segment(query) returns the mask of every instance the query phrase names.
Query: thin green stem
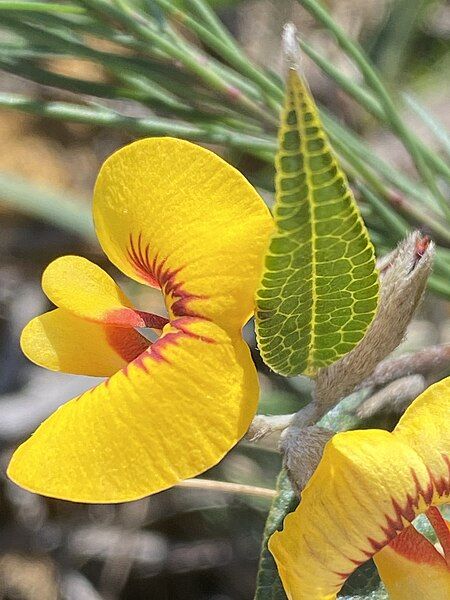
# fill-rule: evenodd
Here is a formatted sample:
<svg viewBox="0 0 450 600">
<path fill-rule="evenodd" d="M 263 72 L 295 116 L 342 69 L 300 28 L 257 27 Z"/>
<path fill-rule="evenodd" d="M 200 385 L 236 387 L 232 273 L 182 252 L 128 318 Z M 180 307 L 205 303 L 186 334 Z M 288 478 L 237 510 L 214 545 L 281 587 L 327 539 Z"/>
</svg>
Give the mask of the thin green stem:
<svg viewBox="0 0 450 600">
<path fill-rule="evenodd" d="M 338 43 L 348 56 L 357 64 L 367 83 L 376 94 L 388 120 L 393 129 L 398 135 L 409 152 L 423 181 L 432 192 L 439 203 L 444 214 L 450 221 L 450 205 L 444 197 L 438 187 L 433 174 L 428 167 L 420 148 L 407 126 L 403 122 L 391 98 L 378 75 L 367 59 L 362 49 L 346 35 L 323 7 L 314 0 L 296 0 L 303 6 L 327 29 L 333 33 Z"/>
<path fill-rule="evenodd" d="M 450 281 L 450 262 L 447 248 L 437 247 L 436 250 L 436 255 L 434 263 L 434 270 L 437 275 L 443 275 L 447 281 Z"/>
<path fill-rule="evenodd" d="M 433 234 L 434 239 L 448 245 L 450 244 L 450 230 L 440 220 L 440 216 L 431 212 L 426 208 L 416 206 L 403 196 L 387 188 L 379 178 L 367 167 L 365 162 L 346 145 L 340 138 L 330 134 L 330 138 L 335 149 L 349 162 L 358 178 L 362 177 L 381 198 L 376 200 L 376 205 L 373 200 L 371 204 L 376 206 L 377 211 L 385 216 L 389 215 L 389 225 L 399 231 L 404 236 L 408 229 L 403 220 L 399 217 L 398 212 L 402 213 L 409 222 L 416 227 L 426 225 Z"/>
<path fill-rule="evenodd" d="M 386 115 L 379 102 L 374 98 L 370 92 L 363 88 L 336 68 L 330 60 L 320 54 L 311 46 L 303 40 L 299 39 L 298 41 L 301 48 L 317 65 L 321 70 L 338 84 L 341 89 L 354 99 L 370 114 L 382 122 L 387 122 Z M 412 137 L 422 153 L 428 164 L 438 173 L 444 177 L 450 177 L 450 169 L 441 158 L 412 133 Z"/>
<path fill-rule="evenodd" d="M 58 31 L 41 28 L 36 25 L 32 25 L 10 15 L 2 15 L 2 25 L 7 27 L 14 32 L 19 32 L 29 42 L 34 42 L 43 47 L 68 55 L 72 54 L 78 57 L 98 62 L 108 67 L 114 67 L 127 69 L 132 68 L 133 64 L 128 58 L 121 55 L 110 52 L 101 51 L 90 47 L 78 40 L 72 35 Z"/>
<path fill-rule="evenodd" d="M 450 286 L 448 282 L 448 277 L 443 278 L 438 276 L 434 273 L 432 273 L 428 281 L 428 289 L 433 292 L 442 296 L 449 300 L 450 297 Z"/>
<path fill-rule="evenodd" d="M 35 66 L 31 63 L 7 58 L 0 56 L 0 68 L 8 72 L 16 74 L 43 85 L 51 86 L 81 94 L 86 94 L 111 99 L 124 98 L 136 100 L 145 103 L 148 99 L 148 95 L 136 92 L 130 89 L 93 81 L 83 80 L 58 74 Z"/>
<path fill-rule="evenodd" d="M 389 207 L 389 205 L 372 191 L 368 186 L 358 181 L 356 185 L 360 191 L 362 196 L 375 210 L 377 215 L 381 217 L 388 229 L 388 235 L 394 243 L 401 239 L 409 233 L 409 229 L 407 223 Z"/>
<path fill-rule="evenodd" d="M 221 78 L 230 85 L 232 89 L 236 88 L 240 90 L 256 102 L 261 102 L 263 96 L 259 88 L 247 78 L 241 75 L 223 63 L 213 59 L 210 56 L 203 53 L 195 46 L 180 37 L 178 33 L 167 26 L 166 31 L 171 41 L 190 54 L 200 63 L 211 69 Z M 275 122 L 274 117 L 270 116 L 270 120 Z"/>
<path fill-rule="evenodd" d="M 136 118 L 126 116 L 104 107 L 98 109 L 69 103 L 49 102 L 35 100 L 19 95 L 0 93 L 0 107 L 6 108 L 55 119 L 121 129 L 133 133 L 153 136 L 160 135 L 169 135 L 195 141 L 214 144 L 221 144 L 255 153 L 275 150 L 275 142 L 269 138 L 260 138 L 226 129 L 222 126 L 210 124 L 204 124 L 200 126 L 186 124 L 169 119 L 157 118 Z"/>
<path fill-rule="evenodd" d="M 179 100 L 155 82 L 151 84 L 142 78 L 122 69 L 117 70 L 111 69 L 112 73 L 126 85 L 121 87 L 104 83 L 79 79 L 58 74 L 35 66 L 29 62 L 0 57 L 0 69 L 25 77 L 42 85 L 50 86 L 80 94 L 111 99 L 128 99 L 137 101 L 153 109 L 159 109 L 163 111 L 173 113 L 193 121 L 204 121 L 217 123 L 218 119 L 215 115 L 200 111 Z M 235 128 L 242 129 L 248 127 L 244 121 L 236 121 Z M 232 119 L 234 115 L 231 113 L 228 118 Z M 227 118 L 225 113 L 223 119 Z"/>
<path fill-rule="evenodd" d="M 335 67 L 331 61 L 322 55 L 303 39 L 299 38 L 298 43 L 300 47 L 311 60 L 327 75 L 331 78 L 350 96 L 354 99 L 371 114 L 381 121 L 385 121 L 385 114 L 377 100 L 370 93 L 344 74 L 344 72 Z"/>
<path fill-rule="evenodd" d="M 414 97 L 408 94 L 402 94 L 407 104 L 421 119 L 429 128 L 433 133 L 442 146 L 442 147 L 450 157 L 450 136 L 446 130 L 445 125 L 428 112 Z"/>
<path fill-rule="evenodd" d="M 136 39 L 130 35 L 120 33 L 105 24 L 90 18 L 81 18 L 68 20 L 66 16 L 50 14 L 37 14 L 35 18 L 39 18 L 39 25 L 44 20 L 53 25 L 78 31 L 89 33 L 101 38 L 109 40 L 126 48 L 130 48 L 140 53 L 148 54 L 148 45 Z M 263 97 L 259 89 L 245 78 L 223 64 L 210 58 L 200 53 L 196 47 L 184 41 L 175 31 L 174 33 L 168 23 L 164 30 L 163 34 L 169 36 L 179 45 L 183 44 L 188 47 L 189 51 L 197 56 L 199 61 L 209 65 L 222 77 L 232 85 L 241 89 L 245 93 L 255 100 L 260 101 Z M 163 57 L 168 57 L 165 53 L 153 48 L 152 53 L 159 54 Z"/>
<path fill-rule="evenodd" d="M 132 77 L 134 73 L 137 90 L 129 93 L 130 97 L 155 107 L 165 103 L 166 107 L 181 115 L 189 115 L 192 120 L 202 119 L 217 120 L 214 114 L 210 115 L 201 110 L 202 97 L 204 92 L 192 94 L 188 89 L 192 82 L 186 74 L 176 72 L 172 74 L 170 78 L 164 72 L 164 65 L 156 63 L 149 63 L 140 58 L 124 56 L 91 48 L 74 37 L 59 31 L 43 29 L 34 24 L 25 23 L 6 15 L 2 23 L 15 31 L 19 31 L 26 39 L 60 51 L 65 54 L 70 53 L 99 63 L 110 71 L 113 75 L 121 77 L 122 75 Z M 183 95 L 191 102 L 196 104 L 190 113 L 189 108 L 182 108 L 183 103 L 178 100 L 168 92 L 163 92 L 162 88 L 157 89 L 159 79 L 164 87 L 171 89 L 178 95 Z M 143 85 L 137 83 L 137 78 L 141 80 L 144 74 L 149 80 L 145 94 L 147 101 L 137 96 L 144 94 Z M 235 112 L 237 107 L 231 105 L 227 107 L 220 107 L 220 112 L 225 114 L 231 111 L 230 115 L 237 118 L 239 114 Z M 90 93 L 87 89 L 83 93 Z"/>
<path fill-rule="evenodd" d="M 208 27 L 210 32 L 219 38 L 224 43 L 228 45 L 232 49 L 238 52 L 238 46 L 232 36 L 217 17 L 216 13 L 212 10 L 208 3 L 203 0 L 185 0 L 185 5 L 189 7 L 193 13 L 203 20 L 204 24 Z"/>
<path fill-rule="evenodd" d="M 139 13 L 127 6 L 128 10 L 121 11 L 104 0 L 82 0 L 85 6 L 90 8 L 117 21 L 128 31 L 144 42 L 150 43 L 162 50 L 173 59 L 178 61 L 212 88 L 221 94 L 232 104 L 239 104 L 243 109 L 251 114 L 255 114 L 272 125 L 276 123 L 276 119 L 267 113 L 264 108 L 244 94 L 243 91 L 231 85 L 206 64 L 199 60 L 197 55 L 190 51 L 187 45 L 178 45 L 162 34 L 160 30 L 154 29 L 148 21 Z"/>
<path fill-rule="evenodd" d="M 379 157 L 372 151 L 355 135 L 346 127 L 339 123 L 338 120 L 322 108 L 321 113 L 321 117 L 327 131 L 332 134 L 344 144 L 352 149 L 355 154 L 356 154 L 376 171 L 379 177 L 384 179 L 400 190 L 412 197 L 416 198 L 421 203 L 429 201 L 427 190 L 415 181 L 411 181 L 408 177 L 398 171 L 390 164 Z"/>
<path fill-rule="evenodd" d="M 95 241 L 95 236 L 90 207 L 88 203 L 70 198 L 65 194 L 38 187 L 17 176 L 7 173 L 0 173 L 0 203 L 11 207 L 24 213 L 53 224 L 66 230 Z"/>
<path fill-rule="evenodd" d="M 164 11 L 185 25 L 192 31 L 196 33 L 205 44 L 218 53 L 231 65 L 251 80 L 258 84 L 262 90 L 279 101 L 283 100 L 283 91 L 268 77 L 259 69 L 252 64 L 247 57 L 240 52 L 236 46 L 232 48 L 181 9 L 177 8 L 173 3 L 168 0 L 155 0 Z"/>
<path fill-rule="evenodd" d="M 85 14 L 85 10 L 81 7 L 67 4 L 59 4 L 43 2 L 21 1 L 10 1 L 0 0 L 0 10 L 9 10 L 31 12 L 45 12 L 73 14 Z"/>
<path fill-rule="evenodd" d="M 20 31 L 27 39 L 50 48 L 56 49 L 64 54 L 72 53 L 77 56 L 88 59 L 100 64 L 107 69 L 114 75 L 130 76 L 134 73 L 136 78 L 142 79 L 143 74 L 150 80 L 145 93 L 146 100 L 141 98 L 143 92 L 142 86 L 136 83 L 134 87 L 138 87 L 135 93 L 130 92 L 131 98 L 146 103 L 151 101 L 155 103 L 164 103 L 176 112 L 187 114 L 189 109 L 182 107 L 184 103 L 179 100 L 168 91 L 163 93 L 161 88 L 157 89 L 159 79 L 164 87 L 172 88 L 178 95 L 179 91 L 192 101 L 192 93 L 187 89 L 187 85 L 190 81 L 184 74 L 172 73 L 171 77 L 160 73 L 163 67 L 155 63 L 149 63 L 140 59 L 102 51 L 92 48 L 82 43 L 75 38 L 53 30 L 42 29 L 38 26 L 18 21 L 9 16 L 5 16 L 2 23 L 15 31 Z M 196 108 L 191 116 L 200 118 L 202 111 Z M 202 93 L 196 93 L 194 101 L 198 103 L 202 98 Z M 87 89 L 83 93 L 90 93 Z M 226 110 L 233 110 L 232 106 Z M 54 84 L 48 82 L 49 86 Z"/>
<path fill-rule="evenodd" d="M 417 206 L 411 202 L 405 197 L 399 194 L 393 192 L 384 196 L 392 207 L 394 211 L 404 215 L 408 222 L 415 227 L 426 227 L 431 233 L 434 240 L 443 244 L 448 247 L 450 243 L 450 230 L 445 224 L 441 222 L 441 217 L 425 207 L 421 207 Z"/>
</svg>

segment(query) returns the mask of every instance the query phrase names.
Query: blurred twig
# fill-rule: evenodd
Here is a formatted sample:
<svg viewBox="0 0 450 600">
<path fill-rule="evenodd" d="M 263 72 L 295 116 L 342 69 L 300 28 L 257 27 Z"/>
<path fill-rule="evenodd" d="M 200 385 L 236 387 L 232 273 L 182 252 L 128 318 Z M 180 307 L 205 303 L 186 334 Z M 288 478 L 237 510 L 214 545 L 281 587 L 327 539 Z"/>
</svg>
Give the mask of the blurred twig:
<svg viewBox="0 0 450 600">
<path fill-rule="evenodd" d="M 274 498 L 276 494 L 276 491 L 271 489 L 248 485 L 243 484 L 239 484 L 223 481 L 218 481 L 206 479 L 188 479 L 177 484 L 176 487 L 185 487 L 193 489 L 198 489 L 207 490 L 237 494 L 244 494 L 268 498 Z"/>
<path fill-rule="evenodd" d="M 24 213 L 44 220 L 64 229 L 93 240 L 95 236 L 89 204 L 80 200 L 70 199 L 66 193 L 57 194 L 54 190 L 45 189 L 32 184 L 21 178 L 8 173 L 0 173 L 0 200 L 2 204 L 8 205 L 15 209 L 19 208 Z"/>
<path fill-rule="evenodd" d="M 358 44 L 351 40 L 316 0 L 298 0 L 299 3 L 312 13 L 315 18 L 334 35 L 338 43 L 347 55 L 357 65 L 369 86 L 376 95 L 385 115 L 386 119 L 408 150 L 423 181 L 436 198 L 446 218 L 450 221 L 450 205 L 437 186 L 435 178 L 426 161 L 416 138 L 409 128 L 404 123 L 393 100 L 373 67 Z"/>
<path fill-rule="evenodd" d="M 221 145 L 272 165 L 276 146 L 274 128 L 283 94 L 281 81 L 251 61 L 205 0 L 188 0 L 180 5 L 164 0 L 155 0 L 151 8 L 147 4 L 121 0 L 113 3 L 102 0 L 73 0 L 71 4 L 36 2 L 0 2 L 2 24 L 9 36 L 0 43 L 0 67 L 38 83 L 78 95 L 69 102 L 57 102 L 11 94 L 0 94 L 0 106 L 63 121 L 83 123 L 118 129 L 139 135 L 170 135 L 208 144 Z M 344 53 L 358 68 L 365 80 L 361 83 L 351 79 L 306 40 L 300 39 L 302 49 L 338 86 L 401 141 L 415 163 L 420 180 L 401 172 L 388 160 L 379 156 L 334 115 L 322 109 L 323 122 L 360 195 L 366 221 L 380 252 L 390 248 L 412 227 L 424 227 L 442 247 L 438 251 L 435 272 L 429 283 L 433 290 L 450 297 L 448 258 L 442 250 L 450 245 L 450 205 L 442 195 L 450 178 L 450 169 L 438 153 L 426 145 L 404 121 L 397 100 L 391 95 L 359 45 L 348 37 L 316 0 L 298 0 L 337 41 Z M 107 78 L 94 82 L 63 74 L 58 68 L 58 60 L 73 58 L 94 63 Z M 267 169 L 262 185 L 270 189 L 271 174 Z M 256 179 L 255 169 L 248 169 L 250 179 Z M 430 127 L 432 121 L 422 116 Z"/>
</svg>

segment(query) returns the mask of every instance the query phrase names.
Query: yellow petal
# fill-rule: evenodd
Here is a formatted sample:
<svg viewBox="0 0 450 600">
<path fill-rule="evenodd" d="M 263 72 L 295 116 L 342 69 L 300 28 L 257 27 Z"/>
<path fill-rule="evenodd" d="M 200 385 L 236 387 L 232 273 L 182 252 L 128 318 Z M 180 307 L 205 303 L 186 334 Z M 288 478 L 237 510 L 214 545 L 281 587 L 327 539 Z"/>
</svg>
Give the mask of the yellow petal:
<svg viewBox="0 0 450 600">
<path fill-rule="evenodd" d="M 130 301 L 110 276 L 97 265 L 80 256 L 62 256 L 51 263 L 43 273 L 42 286 L 45 293 L 56 306 L 67 310 L 80 317 L 98 322 L 121 326 L 136 327 L 154 327 L 161 330 L 167 320 L 161 317 L 155 317 L 157 321 L 151 322 L 153 316 L 134 309 Z"/>
<path fill-rule="evenodd" d="M 117 502 L 133 500 L 169 487 L 180 480 L 197 475 L 217 463 L 245 433 L 255 412 L 258 395 L 257 375 L 248 349 L 241 337 L 232 339 L 221 329 L 212 323 L 199 319 L 184 318 L 175 321 L 165 327 L 161 338 L 145 353 L 107 381 L 58 409 L 13 455 L 8 471 L 11 479 L 28 490 L 49 496 L 81 502 Z"/>
<path fill-rule="evenodd" d="M 81 319 L 62 309 L 56 309 L 31 320 L 24 329 L 21 336 L 21 346 L 24 353 L 34 363 L 52 370 L 70 373 L 97 376 L 109 376 L 121 369 L 147 349 L 150 342 L 132 328 L 128 328 L 99 324 Z"/>
<path fill-rule="evenodd" d="M 174 317 L 189 315 L 209 318 L 229 331 L 236 330 L 248 319 L 254 308 L 254 294 L 262 272 L 263 258 L 273 224 L 268 210 L 260 196 L 241 174 L 212 152 L 186 141 L 169 138 L 154 138 L 140 140 L 116 152 L 103 165 L 95 187 L 93 212 L 96 229 L 101 245 L 111 261 L 127 275 L 143 283 L 160 286 L 163 290 L 170 315 Z"/>
<path fill-rule="evenodd" d="M 448 502 L 450 491 L 450 378 L 429 387 L 407 410 L 392 434 L 377 430 L 339 433 L 327 444 L 322 460 L 303 493 L 302 500 L 297 510 L 286 518 L 283 532 L 273 535 L 270 546 L 279 566 L 284 585 L 290 599 L 327 600 L 334 598 L 345 580 L 354 569 L 384 547 L 421 512 L 430 506 Z"/>
<path fill-rule="evenodd" d="M 448 600 L 450 596 L 450 568 L 443 557 L 426 538 L 419 533 L 414 527 L 410 526 L 406 529 L 392 542 L 375 555 L 374 559 L 380 575 L 388 591 L 390 600 L 411 600 L 415 598 L 430 600 Z"/>
<path fill-rule="evenodd" d="M 325 448 L 323 458 L 303 493 L 301 502 L 296 511 L 286 517 L 283 531 L 273 534 L 269 546 L 276 559 L 287 595 L 292 600 L 333 600 L 345 580 L 356 567 L 366 561 L 392 539 L 420 512 L 426 510 L 429 498 L 429 476 L 426 466 L 414 450 L 389 432 L 378 430 L 342 432 L 333 437 Z"/>
<path fill-rule="evenodd" d="M 443 518 L 438 508 L 432 506 L 427 510 L 426 514 L 435 531 L 442 549 L 442 553 L 450 571 L 450 522 Z"/>
<path fill-rule="evenodd" d="M 415 450 L 425 463 L 430 473 L 430 489 L 428 493 L 432 493 L 431 504 L 437 505 L 449 502 L 450 496 L 450 378 L 447 378 L 431 386 L 416 399 L 407 410 L 400 420 L 394 431 L 394 435 L 406 443 Z"/>
</svg>

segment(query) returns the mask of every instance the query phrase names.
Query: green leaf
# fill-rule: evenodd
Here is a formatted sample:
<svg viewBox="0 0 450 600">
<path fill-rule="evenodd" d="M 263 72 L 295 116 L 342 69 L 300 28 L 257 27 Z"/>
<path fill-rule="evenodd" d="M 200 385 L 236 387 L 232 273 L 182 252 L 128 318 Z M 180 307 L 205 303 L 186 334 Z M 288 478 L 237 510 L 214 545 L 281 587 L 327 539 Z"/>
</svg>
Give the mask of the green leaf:
<svg viewBox="0 0 450 600">
<path fill-rule="evenodd" d="M 362 339 L 376 311 L 378 294 L 378 278 L 375 266 L 374 250 L 345 175 L 339 166 L 319 117 L 317 108 L 307 86 L 295 70 L 290 69 L 279 133 L 279 147 L 276 159 L 276 192 L 275 215 L 276 230 L 272 238 L 266 259 L 263 280 L 257 295 L 256 323 L 259 346 L 264 361 L 275 371 L 285 375 L 305 374 L 313 377 L 318 369 L 334 362 L 347 353 Z"/>
<path fill-rule="evenodd" d="M 380 586 L 376 589 L 368 593 L 361 593 L 346 595 L 339 594 L 338 597 L 339 600 L 389 600 L 389 597 L 382 583 L 380 583 Z"/>
<path fill-rule="evenodd" d="M 369 560 L 354 571 L 346 581 L 342 589 L 338 594 L 338 598 L 344 600 L 380 600 L 388 598 L 387 594 L 378 574 L 375 564 L 373 560 Z"/>
<path fill-rule="evenodd" d="M 287 600 L 277 569 L 275 561 L 268 548 L 268 541 L 272 534 L 277 530 L 281 529 L 284 517 L 295 509 L 298 503 L 298 499 L 292 488 L 288 477 L 285 471 L 281 471 L 277 481 L 277 495 L 274 499 L 267 519 L 263 537 L 263 543 L 258 571 L 257 580 L 256 592 L 254 600 Z"/>
</svg>

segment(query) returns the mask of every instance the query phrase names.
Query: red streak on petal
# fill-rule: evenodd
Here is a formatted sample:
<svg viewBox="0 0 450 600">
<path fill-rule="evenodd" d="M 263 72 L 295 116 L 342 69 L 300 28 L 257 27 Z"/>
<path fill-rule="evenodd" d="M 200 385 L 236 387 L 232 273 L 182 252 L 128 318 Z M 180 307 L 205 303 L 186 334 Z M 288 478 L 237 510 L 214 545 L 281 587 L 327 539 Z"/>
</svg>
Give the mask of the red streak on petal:
<svg viewBox="0 0 450 600">
<path fill-rule="evenodd" d="M 427 510 L 426 515 L 434 529 L 441 544 L 448 567 L 450 568 L 450 523 L 443 518 L 438 508 L 432 506 Z"/>
<path fill-rule="evenodd" d="M 139 233 L 136 243 L 133 239 L 132 233 L 130 236 L 129 246 L 127 250 L 129 261 L 135 269 L 137 274 L 145 280 L 150 286 L 158 288 L 161 286 L 160 285 L 155 272 L 155 264 L 150 261 L 149 252 L 149 246 L 147 245 L 145 254 L 142 249 L 142 234 Z"/>
<path fill-rule="evenodd" d="M 112 309 L 106 313 L 104 319 L 104 323 L 119 327 L 126 327 L 130 328 L 137 327 L 145 327 L 144 322 L 142 318 L 138 312 L 131 308 L 125 308 Z"/>
<path fill-rule="evenodd" d="M 419 562 L 433 561 L 429 564 L 435 564 L 440 560 L 442 565 L 443 557 L 433 548 L 435 547 L 411 526 L 405 527 L 405 521 L 411 523 L 419 512 L 420 499 L 429 507 L 436 492 L 441 497 L 450 495 L 450 458 L 442 453 L 442 458 L 448 468 L 448 475 L 442 476 L 438 479 L 428 468 L 429 481 L 423 487 L 415 471 L 411 468 L 411 476 L 415 486 L 415 491 L 413 495 L 407 493 L 405 502 L 401 504 L 397 498 L 391 497 L 393 512 L 385 515 L 386 524 L 380 528 L 382 535 L 380 540 L 371 537 L 367 538 L 368 549 L 357 548 L 357 550 L 365 555 L 369 559 L 377 552 L 388 544 L 395 549 L 412 560 Z M 437 510 L 440 522 L 443 520 L 437 508 L 431 507 L 426 513 L 436 531 L 447 556 L 450 556 L 450 526 L 444 521 L 448 531 L 444 532 L 442 525 L 435 526 L 431 519 Z M 413 545 L 409 543 L 412 536 L 420 541 L 421 548 L 420 561 L 411 554 L 405 554 L 414 551 Z M 344 580 L 352 573 L 354 569 L 347 572 L 334 572 Z M 346 556 L 347 560 L 357 566 L 365 562 Z M 401 541 L 406 534 L 406 542 Z M 432 548 L 432 553 L 426 544 Z M 442 543 L 441 537 L 443 537 L 444 543 Z M 429 512 L 432 516 L 430 519 Z"/>
<path fill-rule="evenodd" d="M 443 557 L 435 548 L 432 543 L 416 530 L 411 524 L 389 544 L 390 548 L 405 558 L 418 564 L 423 564 L 445 566 L 445 561 Z"/>
<path fill-rule="evenodd" d="M 104 328 L 109 345 L 114 349 L 116 353 L 128 363 L 133 361 L 149 348 L 150 342 L 136 331 L 132 328 L 128 329 L 123 327 L 108 325 L 104 327 Z"/>
<path fill-rule="evenodd" d="M 442 454 L 442 458 L 446 464 L 448 472 L 447 476 L 443 476 L 438 480 L 432 477 L 433 482 L 437 492 L 441 496 L 447 495 L 448 497 L 450 494 L 450 460 L 448 455 Z"/>
<path fill-rule="evenodd" d="M 377 541 L 372 538 L 369 537 L 368 540 L 370 545 L 375 553 L 382 549 L 386 544 L 385 540 L 383 540 L 380 542 Z"/>
<path fill-rule="evenodd" d="M 137 274 L 145 280 L 150 285 L 161 288 L 170 306 L 171 311 L 175 317 L 191 316 L 192 317 L 201 317 L 202 315 L 192 310 L 188 305 L 192 300 L 208 298 L 206 296 L 200 295 L 195 295 L 187 291 L 185 287 L 186 283 L 178 278 L 183 270 L 183 265 L 175 269 L 170 269 L 165 266 L 166 258 L 160 258 L 156 255 L 152 260 L 150 257 L 150 249 L 148 244 L 144 245 L 142 238 L 142 234 L 139 234 L 136 240 L 130 235 L 127 253 L 130 262 Z"/>
<path fill-rule="evenodd" d="M 186 335 L 200 340 L 207 343 L 216 343 L 216 340 L 210 337 L 204 336 L 193 332 L 189 329 L 189 325 L 196 322 L 200 322 L 207 319 L 203 319 L 192 317 L 182 317 L 172 322 L 172 325 L 182 332 Z"/>
<path fill-rule="evenodd" d="M 351 575 L 353 571 L 347 572 L 341 572 L 333 571 L 333 573 L 342 579 L 345 580 Z"/>
<path fill-rule="evenodd" d="M 107 312 L 104 319 L 104 323 L 105 323 L 120 327 L 147 327 L 160 330 L 169 322 L 167 318 L 151 313 L 130 308 L 124 307 L 125 308 L 114 309 Z"/>
<path fill-rule="evenodd" d="M 137 367 L 148 373 L 149 364 L 148 360 L 152 360 L 157 363 L 171 363 L 166 353 L 168 347 L 178 344 L 182 339 L 187 337 L 194 338 L 208 344 L 217 342 L 212 338 L 200 335 L 192 331 L 188 326 L 194 323 L 203 321 L 199 318 L 184 317 L 171 322 L 171 326 L 177 331 L 171 331 L 165 334 L 147 348 L 138 356 L 136 356 L 132 362 L 132 365 Z M 127 365 L 123 370 L 126 375 L 130 365 Z"/>
<path fill-rule="evenodd" d="M 169 323 L 168 319 L 159 315 L 142 311 L 136 310 L 136 314 L 139 315 L 142 320 L 144 327 L 152 328 L 153 329 L 162 330 L 165 325 Z"/>
</svg>

